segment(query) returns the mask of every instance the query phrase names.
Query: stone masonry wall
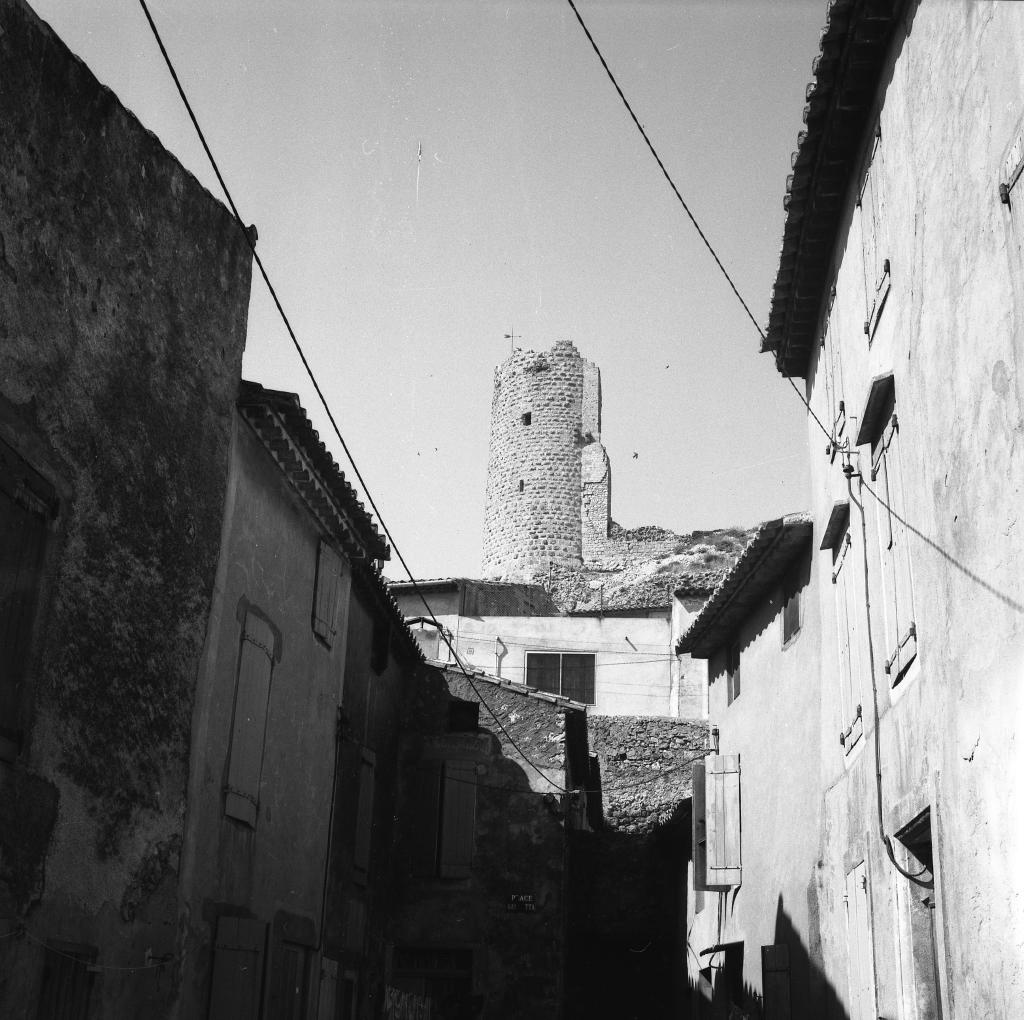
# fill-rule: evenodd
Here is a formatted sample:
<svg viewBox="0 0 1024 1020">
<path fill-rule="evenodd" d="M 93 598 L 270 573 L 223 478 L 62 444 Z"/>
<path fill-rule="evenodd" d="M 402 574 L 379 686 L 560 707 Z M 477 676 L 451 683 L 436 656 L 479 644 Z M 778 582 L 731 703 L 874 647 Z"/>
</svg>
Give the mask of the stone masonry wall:
<svg viewBox="0 0 1024 1020">
<path fill-rule="evenodd" d="M 572 342 L 559 340 L 549 352 L 517 351 L 496 369 L 491 419 L 482 568 L 484 576 L 525 581 L 546 571 L 549 564 L 578 568 L 582 562 L 581 515 L 582 448 L 599 440 L 600 416 L 599 373 L 595 365 L 584 362 Z"/>
<path fill-rule="evenodd" d="M 98 966 L 143 965 L 147 949 L 158 956 L 178 952 L 176 887 L 194 687 L 217 565 L 232 415 L 246 333 L 251 252 L 233 219 L 20 0 L 0 0 L 0 437 L 53 486 L 59 498 L 46 540 L 45 596 L 38 607 L 34 649 L 20 704 L 23 739 L 16 763 L 0 765 L 0 917 L 22 919 L 36 939 L 56 938 L 96 948 Z M 142 979 L 111 971 L 96 980 L 89 1016 L 163 1016 L 176 979 L 169 968 Z M 44 957 L 35 940 L 6 938 L 0 959 L 0 1016 L 37 1016 Z"/>
</svg>

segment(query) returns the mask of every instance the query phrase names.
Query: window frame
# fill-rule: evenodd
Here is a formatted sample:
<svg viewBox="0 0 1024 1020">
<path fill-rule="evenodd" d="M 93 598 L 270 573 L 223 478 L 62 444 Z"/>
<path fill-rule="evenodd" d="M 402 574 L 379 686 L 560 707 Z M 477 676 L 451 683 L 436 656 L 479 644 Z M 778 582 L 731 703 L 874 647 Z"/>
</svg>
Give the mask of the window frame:
<svg viewBox="0 0 1024 1020">
<path fill-rule="evenodd" d="M 541 649 L 526 650 L 524 667 L 525 681 L 526 685 L 549 694 L 566 698 L 581 704 L 596 705 L 596 652 Z M 588 693 L 587 684 L 589 683 L 590 700 L 565 693 L 565 658 L 589 659 L 589 677 L 585 676 L 582 682 L 584 694 Z M 537 659 L 541 657 L 550 658 L 558 657 L 558 690 L 552 690 L 537 683 L 531 682 L 531 658 Z"/>
<path fill-rule="evenodd" d="M 725 647 L 725 658 L 724 669 L 726 681 L 727 701 L 727 707 L 732 705 L 741 695 L 741 656 L 742 652 L 740 640 L 736 638 L 728 642 Z"/>
</svg>

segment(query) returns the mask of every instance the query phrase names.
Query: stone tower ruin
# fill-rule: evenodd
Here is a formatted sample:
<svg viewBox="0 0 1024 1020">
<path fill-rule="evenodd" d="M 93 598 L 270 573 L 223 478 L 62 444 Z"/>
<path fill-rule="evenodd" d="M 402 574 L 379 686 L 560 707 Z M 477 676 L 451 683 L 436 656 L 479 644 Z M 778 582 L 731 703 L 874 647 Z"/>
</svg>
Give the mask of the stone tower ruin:
<svg viewBox="0 0 1024 1020">
<path fill-rule="evenodd" d="M 602 550 L 608 539 L 611 485 L 609 460 L 601 441 L 601 373 L 595 364 L 584 360 L 570 341 L 558 341 L 548 352 L 516 351 L 495 370 L 487 477 L 482 569 L 483 577 L 522 581 L 541 577 L 551 566 L 577 569 Z"/>
</svg>

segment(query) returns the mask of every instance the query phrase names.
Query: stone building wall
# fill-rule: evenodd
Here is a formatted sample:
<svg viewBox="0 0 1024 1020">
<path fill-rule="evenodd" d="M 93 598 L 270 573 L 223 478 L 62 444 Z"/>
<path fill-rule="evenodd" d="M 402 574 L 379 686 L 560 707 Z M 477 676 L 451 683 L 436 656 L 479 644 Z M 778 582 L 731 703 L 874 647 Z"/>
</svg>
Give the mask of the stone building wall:
<svg viewBox="0 0 1024 1020">
<path fill-rule="evenodd" d="M 680 536 L 655 526 L 624 530 L 611 519 L 611 463 L 601 440 L 602 403 L 600 369 L 582 358 L 571 341 L 558 341 L 549 352 L 517 351 L 495 371 L 487 481 L 482 573 L 485 577 L 528 581 L 545 575 L 550 567 L 575 570 L 585 567 L 616 570 L 639 561 L 661 558 L 675 552 Z"/>
<path fill-rule="evenodd" d="M 48 514 L 32 649 L 16 707 L 1 723 L 21 732 L 12 761 L 0 762 L 0 936 L 21 920 L 32 937 L 4 939 L 0 969 L 0 1016 L 44 1015 L 38 1001 L 46 970 L 41 942 L 51 938 L 83 947 L 105 971 L 93 988 L 89 1016 L 163 1016 L 177 968 L 149 971 L 149 980 L 128 976 L 128 967 L 178 953 L 176 888 L 194 686 L 217 564 L 233 407 L 245 338 L 252 253 L 231 214 L 193 178 L 20 0 L 0 0 L 0 317 L 0 440 L 56 493 Z"/>
<path fill-rule="evenodd" d="M 598 368 L 584 361 L 571 341 L 559 341 L 548 352 L 516 351 L 495 371 L 487 481 L 482 571 L 485 577 L 524 581 L 544 573 L 550 564 L 572 567 L 582 565 L 581 513 L 582 449 L 600 441 L 600 389 Z"/>
</svg>

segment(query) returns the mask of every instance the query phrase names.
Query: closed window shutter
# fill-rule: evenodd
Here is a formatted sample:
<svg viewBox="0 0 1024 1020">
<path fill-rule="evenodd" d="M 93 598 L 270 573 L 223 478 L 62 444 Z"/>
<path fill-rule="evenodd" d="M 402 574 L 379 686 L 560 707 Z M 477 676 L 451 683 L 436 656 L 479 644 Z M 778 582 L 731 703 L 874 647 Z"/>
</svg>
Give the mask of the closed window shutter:
<svg viewBox="0 0 1024 1020">
<path fill-rule="evenodd" d="M 258 1020 L 260 1013 L 267 925 L 262 922 L 245 918 L 221 917 L 218 921 L 214 955 L 209 1020 Z"/>
<path fill-rule="evenodd" d="M 20 743 L 22 689 L 29 665 L 30 640 L 38 595 L 47 525 L 54 503 L 52 488 L 14 451 L 0 440 L 0 760 L 13 760 Z"/>
<path fill-rule="evenodd" d="M 886 641 L 886 654 L 883 668 L 891 684 L 896 684 L 917 653 L 917 642 L 909 549 L 909 533 L 901 518 L 904 504 L 898 420 L 894 410 L 874 451 L 872 472 L 879 495 L 886 505 L 876 501 L 876 516 L 883 581 L 885 588 L 884 598 Z"/>
<path fill-rule="evenodd" d="M 740 766 L 739 755 L 718 755 L 705 758 L 705 803 L 707 850 L 707 882 L 709 888 L 741 885 Z"/>
<path fill-rule="evenodd" d="M 694 874 L 694 891 L 704 891 L 708 889 L 707 883 L 706 834 L 705 767 L 703 761 L 693 764 L 692 777 L 692 851 Z"/>
<path fill-rule="evenodd" d="M 839 651 L 841 732 L 844 736 L 844 746 L 847 752 L 855 745 L 863 728 L 862 722 L 858 722 L 857 711 L 861 697 L 861 685 L 865 676 L 865 660 L 862 638 L 866 620 L 862 579 L 862 553 L 854 542 L 848 523 L 837 544 L 833 572 L 833 583 L 836 587 L 836 614 Z"/>
<path fill-rule="evenodd" d="M 469 877 L 472 864 L 475 818 L 476 792 L 476 775 L 474 763 L 466 761 L 445 761 L 443 772 L 442 826 L 439 873 L 443 878 Z"/>
<path fill-rule="evenodd" d="M 436 876 L 438 872 L 438 843 L 440 812 L 442 763 L 437 761 L 423 763 L 415 770 L 412 803 L 413 874 L 424 877 Z"/>
<path fill-rule="evenodd" d="M 48 943 L 44 951 L 42 983 L 38 1003 L 37 1020 L 85 1020 L 89 1014 L 90 1001 L 95 975 L 88 967 L 95 962 L 97 954 L 95 949 L 59 943 Z"/>
<path fill-rule="evenodd" d="M 337 630 L 338 607 L 342 564 L 339 554 L 326 542 L 321 541 L 319 550 L 312 621 L 313 630 L 328 646 L 332 646 Z"/>
<path fill-rule="evenodd" d="M 354 854 L 354 867 L 357 873 L 365 877 L 369 870 L 371 853 L 375 787 L 375 754 L 371 751 L 364 749 L 361 754 Z"/>
<path fill-rule="evenodd" d="M 790 969 L 788 945 L 784 943 L 761 947 L 762 965 L 762 984 L 764 1000 L 764 1020 L 791 1020 Z"/>
<path fill-rule="evenodd" d="M 873 957 L 871 938 L 866 862 L 862 862 L 846 875 L 845 903 L 847 919 L 848 953 L 850 992 L 850 1020 L 872 1020 L 876 1017 Z"/>
<path fill-rule="evenodd" d="M 309 947 L 281 940 L 274 948 L 272 958 L 273 979 L 268 1014 L 278 1020 L 306 1020 L 310 995 L 310 972 L 313 955 Z"/>
<path fill-rule="evenodd" d="M 225 805 L 225 813 L 253 827 L 256 823 L 273 659 L 274 637 L 270 625 L 252 613 L 247 613 L 241 645 Z"/>
</svg>

